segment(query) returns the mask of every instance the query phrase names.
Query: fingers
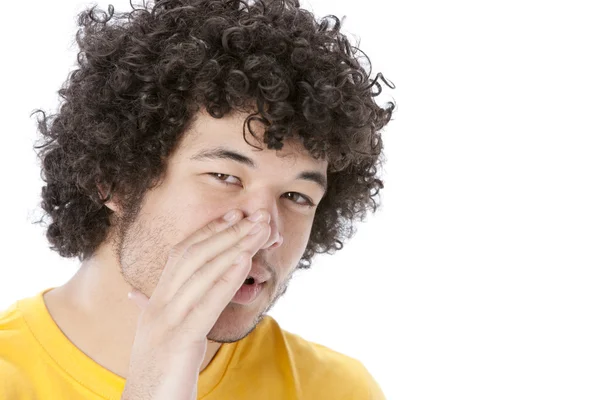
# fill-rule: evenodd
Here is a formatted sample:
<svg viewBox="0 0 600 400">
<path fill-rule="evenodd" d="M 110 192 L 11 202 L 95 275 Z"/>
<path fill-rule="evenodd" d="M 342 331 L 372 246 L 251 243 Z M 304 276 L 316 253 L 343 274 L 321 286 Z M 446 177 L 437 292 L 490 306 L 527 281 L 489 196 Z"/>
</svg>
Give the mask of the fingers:
<svg viewBox="0 0 600 400">
<path fill-rule="evenodd" d="M 230 247 L 235 246 L 239 253 L 245 250 L 251 251 L 251 248 L 241 246 L 238 242 L 252 231 L 255 226 L 265 220 L 270 221 L 270 215 L 264 210 L 259 210 L 249 217 L 241 220 L 241 211 L 233 221 L 226 221 L 222 219 L 218 219 L 208 224 L 188 237 L 173 248 L 152 297 L 164 304 L 168 303 L 175 294 L 196 271 L 208 262 Z"/>
<path fill-rule="evenodd" d="M 252 261 L 251 255 L 246 255 L 241 262 L 237 264 L 233 267 L 229 267 L 201 298 L 193 296 L 194 290 L 191 284 L 189 290 L 185 291 L 182 297 L 188 296 L 192 295 L 190 304 L 193 306 L 188 308 L 188 313 L 183 316 L 182 323 L 185 325 L 189 324 L 195 326 L 201 321 L 205 321 L 210 328 L 204 335 L 208 334 L 225 308 L 230 302 L 239 288 L 241 287 L 251 269 Z M 193 284 L 198 284 L 201 280 L 195 279 Z"/>
<path fill-rule="evenodd" d="M 188 247 L 192 244 L 203 240 L 214 235 L 239 222 L 243 214 L 238 210 L 232 210 L 221 217 L 211 221 L 187 237 L 171 249 L 169 257 L 174 260 L 179 258 L 184 255 Z"/>
<path fill-rule="evenodd" d="M 175 319 L 176 323 L 182 323 L 189 313 L 198 310 L 203 315 L 199 317 L 192 317 L 197 321 L 214 318 L 215 321 L 243 283 L 251 268 L 251 259 L 270 235 L 270 226 L 264 222 L 257 225 L 261 227 L 261 231 L 253 235 L 248 235 L 239 242 L 239 246 L 230 247 L 200 268 L 196 270 L 188 280 L 174 296 L 167 307 L 169 308 L 168 313 Z M 244 272 L 243 276 L 238 274 L 240 268 L 231 266 L 237 264 L 247 264 L 247 268 L 241 268 Z"/>
</svg>

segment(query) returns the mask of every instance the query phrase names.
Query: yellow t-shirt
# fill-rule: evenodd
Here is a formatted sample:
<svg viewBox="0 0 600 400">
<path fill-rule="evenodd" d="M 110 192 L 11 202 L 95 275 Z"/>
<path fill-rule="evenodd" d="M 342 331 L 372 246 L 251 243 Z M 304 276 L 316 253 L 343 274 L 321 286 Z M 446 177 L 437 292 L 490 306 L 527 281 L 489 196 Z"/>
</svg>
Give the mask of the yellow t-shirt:
<svg viewBox="0 0 600 400">
<path fill-rule="evenodd" d="M 198 399 L 211 400 L 352 400 L 356 399 L 383 400 L 384 396 L 379 386 L 361 362 L 321 345 L 307 341 L 296 335 L 283 330 L 272 317 L 266 316 L 253 332 L 239 342 L 223 344 L 211 362 L 199 375 Z M 99 365 L 70 342 L 53 320 L 46 307 L 42 296 L 49 288 L 34 296 L 17 301 L 6 310 L 0 312 L 0 400 L 67 399 L 119 399 L 125 385 L 125 379 Z"/>
</svg>

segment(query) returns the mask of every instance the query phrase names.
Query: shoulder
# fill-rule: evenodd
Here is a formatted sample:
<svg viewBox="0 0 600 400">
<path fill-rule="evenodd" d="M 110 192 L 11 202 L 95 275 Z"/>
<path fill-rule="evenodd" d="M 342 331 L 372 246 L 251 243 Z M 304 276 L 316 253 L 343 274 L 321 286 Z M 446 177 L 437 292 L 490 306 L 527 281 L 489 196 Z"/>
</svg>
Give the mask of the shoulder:
<svg viewBox="0 0 600 400">
<path fill-rule="evenodd" d="M 8 308 L 0 311 L 0 375 L 2 378 L 0 381 L 0 400 L 9 399 L 34 399 L 28 375 L 24 369 L 20 367 L 19 361 L 19 353 L 24 353 L 27 347 L 23 341 L 24 329 L 24 324 L 21 313 L 15 303 Z"/>
<path fill-rule="evenodd" d="M 16 350 L 21 342 L 26 331 L 26 324 L 22 312 L 19 308 L 16 302 L 4 310 L 0 310 L 0 358 L 8 352 Z"/>
<path fill-rule="evenodd" d="M 271 343 L 278 349 L 279 353 L 284 352 L 286 356 L 282 359 L 287 360 L 304 389 L 315 388 L 315 394 L 306 398 L 350 399 L 364 399 L 381 400 L 385 398 L 377 382 L 362 362 L 354 358 L 321 344 L 307 340 L 297 334 L 289 332 L 281 328 L 277 322 L 271 317 L 266 317 L 262 328 L 269 333 Z"/>
<path fill-rule="evenodd" d="M 0 355 L 0 375 L 2 378 L 0 381 L 0 400 L 11 399 L 11 400 L 30 399 L 36 398 L 33 392 L 30 381 L 26 373 L 13 363 Z"/>
<path fill-rule="evenodd" d="M 35 300 L 35 297 L 18 300 L 8 307 L 4 309 L 0 309 L 0 358 L 4 356 L 5 360 L 10 354 L 20 354 L 27 350 L 30 343 L 33 338 L 23 306 L 27 309 L 28 304 Z"/>
<path fill-rule="evenodd" d="M 304 357 L 303 363 L 319 373 L 313 378 L 319 382 L 315 387 L 328 387 L 332 391 L 328 398 L 349 400 L 353 399 L 370 400 L 383 400 L 384 396 L 378 384 L 372 375 L 362 362 L 357 359 L 334 350 L 324 345 L 306 340 L 299 336 L 288 332 L 288 338 L 296 349 L 303 349 Z"/>
<path fill-rule="evenodd" d="M 17 306 L 17 301 L 8 307 L 4 309 L 0 309 L 0 330 L 4 330 L 16 321 L 21 318 L 21 313 Z"/>
</svg>

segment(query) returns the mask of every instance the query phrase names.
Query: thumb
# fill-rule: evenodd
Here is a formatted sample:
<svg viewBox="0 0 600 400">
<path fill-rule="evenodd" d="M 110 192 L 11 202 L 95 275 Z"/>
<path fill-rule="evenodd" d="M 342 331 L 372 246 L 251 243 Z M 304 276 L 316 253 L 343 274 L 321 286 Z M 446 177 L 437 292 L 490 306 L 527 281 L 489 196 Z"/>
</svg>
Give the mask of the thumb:
<svg viewBox="0 0 600 400">
<path fill-rule="evenodd" d="M 146 306 L 149 301 L 148 297 L 147 297 L 142 293 L 134 289 L 128 293 L 128 298 L 134 302 L 141 310 L 145 309 Z"/>
</svg>

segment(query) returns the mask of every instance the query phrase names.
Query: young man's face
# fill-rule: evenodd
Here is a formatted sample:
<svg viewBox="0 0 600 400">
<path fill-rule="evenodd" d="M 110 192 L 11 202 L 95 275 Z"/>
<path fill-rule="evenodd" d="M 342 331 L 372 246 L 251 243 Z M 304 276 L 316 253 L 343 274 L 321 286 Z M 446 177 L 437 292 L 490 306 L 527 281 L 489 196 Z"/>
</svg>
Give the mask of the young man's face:
<svg viewBox="0 0 600 400">
<path fill-rule="evenodd" d="M 264 285 L 257 298 L 251 304 L 239 304 L 232 302 L 226 307 L 208 336 L 209 340 L 220 342 L 237 341 L 250 333 L 274 303 L 285 291 L 288 283 L 307 245 L 316 209 L 324 194 L 324 188 L 313 180 L 297 178 L 303 171 L 316 172 L 326 178 L 327 162 L 313 159 L 298 141 L 286 141 L 281 151 L 270 150 L 247 131 L 246 137 L 249 142 L 263 150 L 259 151 L 247 144 L 243 137 L 243 123 L 247 114 L 235 113 L 216 120 L 203 112 L 197 118 L 169 160 L 165 178 L 159 186 L 147 192 L 138 213 L 132 221 L 118 227 L 116 249 L 124 281 L 150 296 L 157 284 L 171 248 L 198 229 L 234 208 L 240 209 L 247 215 L 261 208 L 270 212 L 270 236 L 253 259 L 272 276 Z M 253 161 L 254 167 L 235 160 L 212 158 L 193 159 L 198 152 L 216 148 L 238 153 Z M 262 139 L 263 126 L 252 122 L 253 131 Z M 307 206 L 311 200 L 316 207 Z"/>
</svg>

